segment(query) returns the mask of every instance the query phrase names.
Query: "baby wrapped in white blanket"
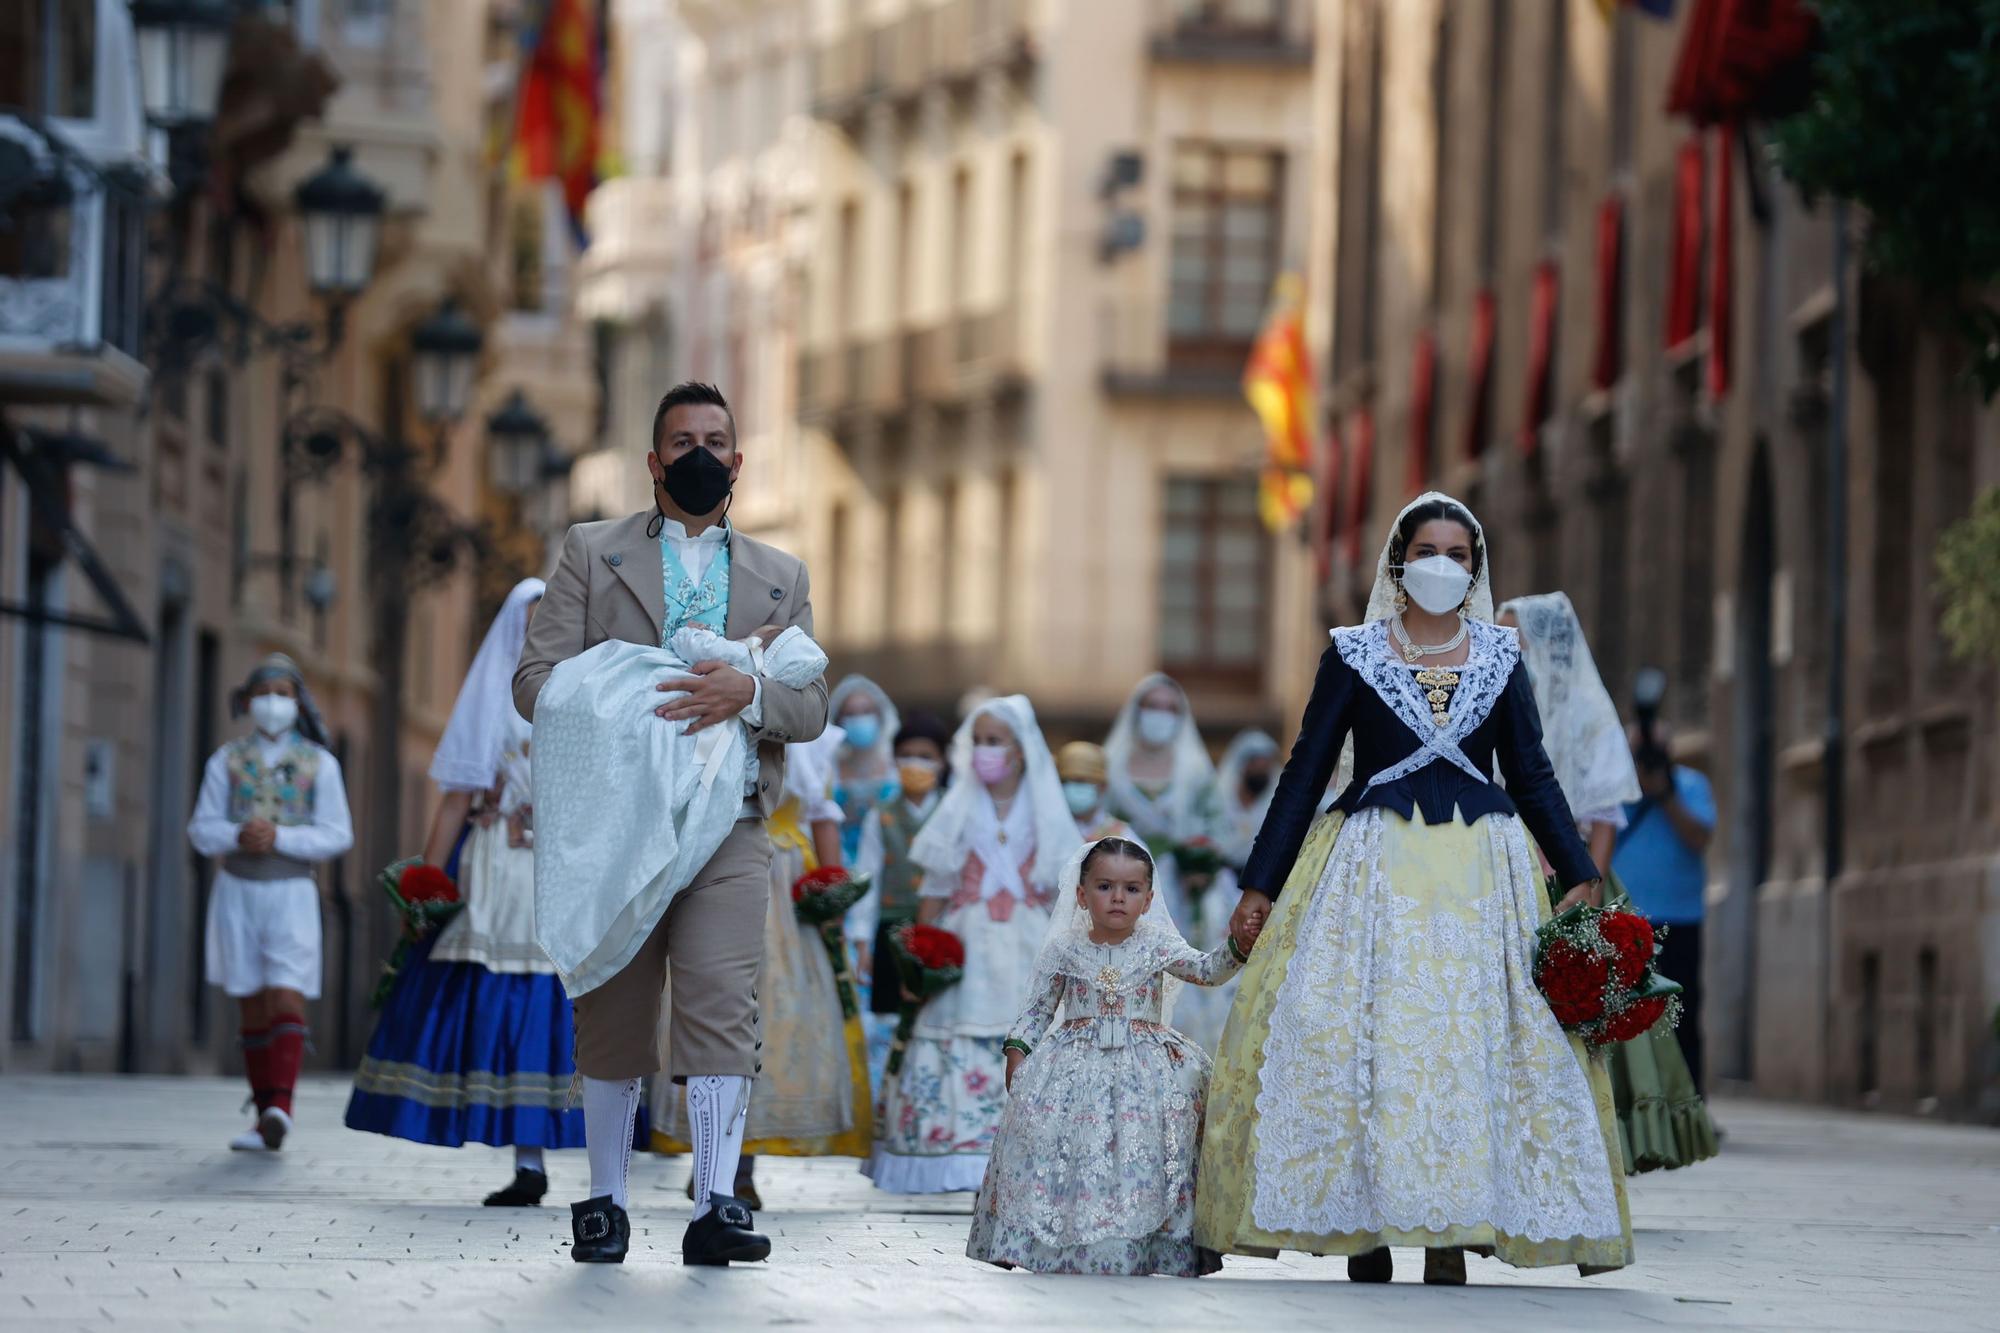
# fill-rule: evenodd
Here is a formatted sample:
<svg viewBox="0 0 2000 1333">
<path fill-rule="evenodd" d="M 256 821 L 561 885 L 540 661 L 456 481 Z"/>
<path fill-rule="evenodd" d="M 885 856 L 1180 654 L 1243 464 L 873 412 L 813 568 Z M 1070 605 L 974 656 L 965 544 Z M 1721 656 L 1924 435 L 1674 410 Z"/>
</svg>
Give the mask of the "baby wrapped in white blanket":
<svg viewBox="0 0 2000 1333">
<path fill-rule="evenodd" d="M 716 852 L 744 811 L 746 790 L 753 788 L 759 760 L 746 724 L 735 720 L 689 736 L 686 723 L 662 720 L 653 710 L 679 696 L 656 687 L 700 662 L 717 661 L 796 689 L 824 675 L 829 659 L 802 629 L 766 627 L 740 642 L 695 626 L 676 632 L 666 648 L 609 640 L 555 666 L 536 702 L 532 774 L 535 816 L 536 934 L 571 997 L 588 992 L 618 973 L 640 949 L 675 897 Z"/>
</svg>

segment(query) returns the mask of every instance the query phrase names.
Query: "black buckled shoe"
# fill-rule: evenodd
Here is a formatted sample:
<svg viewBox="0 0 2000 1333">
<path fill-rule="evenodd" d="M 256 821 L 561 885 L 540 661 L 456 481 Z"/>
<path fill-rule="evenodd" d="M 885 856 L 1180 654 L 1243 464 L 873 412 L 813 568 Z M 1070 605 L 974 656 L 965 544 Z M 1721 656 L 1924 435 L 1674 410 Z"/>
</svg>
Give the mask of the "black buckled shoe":
<svg viewBox="0 0 2000 1333">
<path fill-rule="evenodd" d="M 510 1185 L 487 1196 L 482 1203 L 489 1207 L 539 1207 L 548 1189 L 548 1179 L 545 1172 L 528 1168 L 518 1168 Z"/>
<path fill-rule="evenodd" d="M 573 1260 L 580 1263 L 623 1263 L 628 1252 L 631 1231 L 627 1211 L 613 1202 L 612 1196 L 607 1195 L 572 1204 Z"/>
<path fill-rule="evenodd" d="M 732 1262 L 753 1262 L 766 1260 L 771 1250 L 770 1239 L 750 1229 L 754 1220 L 751 1210 L 737 1197 L 716 1195 L 711 1197 L 711 1211 L 689 1225 L 683 1240 L 683 1260 L 686 1265 L 725 1266 Z"/>
</svg>

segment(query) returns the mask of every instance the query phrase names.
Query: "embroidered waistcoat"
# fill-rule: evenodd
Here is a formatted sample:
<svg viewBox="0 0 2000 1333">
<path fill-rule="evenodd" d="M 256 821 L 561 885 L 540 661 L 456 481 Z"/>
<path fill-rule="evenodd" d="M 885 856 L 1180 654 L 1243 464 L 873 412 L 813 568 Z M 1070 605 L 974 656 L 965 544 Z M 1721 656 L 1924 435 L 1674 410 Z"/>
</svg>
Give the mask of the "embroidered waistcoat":
<svg viewBox="0 0 2000 1333">
<path fill-rule="evenodd" d="M 665 600 L 662 634 L 662 647 L 679 630 L 690 625 L 698 625 L 719 634 L 725 634 L 730 585 L 730 561 L 728 545 L 725 540 L 710 562 L 699 585 L 690 578 L 667 539 L 662 535 L 660 543 Z"/>
<path fill-rule="evenodd" d="M 912 812 L 907 801 L 896 799 L 881 806 L 882 867 L 877 888 L 880 894 L 880 915 L 885 922 L 914 920 L 924 875 L 922 869 L 909 856 L 909 848 L 926 820 Z"/>
<path fill-rule="evenodd" d="M 284 827 L 311 824 L 313 816 L 313 785 L 319 767 L 320 751 L 294 732 L 276 760 L 267 764 L 256 736 L 243 737 L 229 747 L 227 764 L 228 788 L 227 817 L 238 824 L 259 817 Z"/>
</svg>

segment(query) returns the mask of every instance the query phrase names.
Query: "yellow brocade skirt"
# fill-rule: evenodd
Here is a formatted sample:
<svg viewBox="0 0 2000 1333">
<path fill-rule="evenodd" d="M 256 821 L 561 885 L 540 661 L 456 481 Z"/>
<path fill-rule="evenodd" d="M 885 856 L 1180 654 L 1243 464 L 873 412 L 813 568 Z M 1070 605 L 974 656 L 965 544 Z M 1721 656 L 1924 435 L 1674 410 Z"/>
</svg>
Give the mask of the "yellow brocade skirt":
<svg viewBox="0 0 2000 1333">
<path fill-rule="evenodd" d="M 1373 809 L 1347 819 L 1332 813 L 1316 823 L 1243 973 L 1215 1063 L 1199 1167 L 1194 1232 L 1198 1244 L 1218 1251 L 1268 1257 L 1285 1248 L 1320 1255 L 1357 1255 L 1381 1246 L 1466 1247 L 1523 1268 L 1577 1264 L 1587 1274 L 1628 1265 L 1634 1253 L 1611 1084 L 1603 1065 L 1563 1033 L 1532 981 L 1533 930 L 1550 912 L 1539 866 L 1520 820 L 1507 815 L 1430 826 Z"/>
<path fill-rule="evenodd" d="M 797 921 L 790 892 L 798 877 L 818 867 L 809 838 L 798 820 L 796 801 L 787 801 L 768 822 L 773 852 L 765 960 L 759 985 L 763 1066 L 752 1086 L 743 1152 L 756 1155 L 869 1157 L 873 1145 L 872 1099 L 867 1069 L 866 1039 L 843 939 L 830 946 L 820 930 Z M 662 1077 L 655 1091 L 654 1152 L 689 1153 L 684 1099 Z"/>
</svg>

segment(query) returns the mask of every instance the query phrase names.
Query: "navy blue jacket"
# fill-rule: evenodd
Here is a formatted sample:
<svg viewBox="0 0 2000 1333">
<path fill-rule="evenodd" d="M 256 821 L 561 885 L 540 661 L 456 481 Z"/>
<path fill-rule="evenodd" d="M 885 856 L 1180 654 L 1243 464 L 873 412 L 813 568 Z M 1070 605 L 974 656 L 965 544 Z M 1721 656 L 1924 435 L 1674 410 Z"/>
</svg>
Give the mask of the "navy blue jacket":
<svg viewBox="0 0 2000 1333">
<path fill-rule="evenodd" d="M 1334 804 L 1345 814 L 1380 806 L 1412 821 L 1420 811 L 1426 824 L 1448 823 L 1457 811 L 1470 824 L 1489 814 L 1518 814 L 1566 888 L 1600 878 L 1543 748 L 1541 724 L 1526 668 L 1518 660 L 1487 717 L 1459 745 L 1464 754 L 1483 773 L 1493 773 L 1496 756 L 1507 786 L 1483 782 L 1441 758 L 1397 781 L 1367 789 L 1369 779 L 1422 749 L 1407 725 L 1342 656 L 1337 646 L 1326 649 L 1301 726 L 1266 818 L 1241 877 L 1242 885 L 1276 898 L 1290 874 L 1351 731 L 1355 747 L 1354 780 Z"/>
</svg>

